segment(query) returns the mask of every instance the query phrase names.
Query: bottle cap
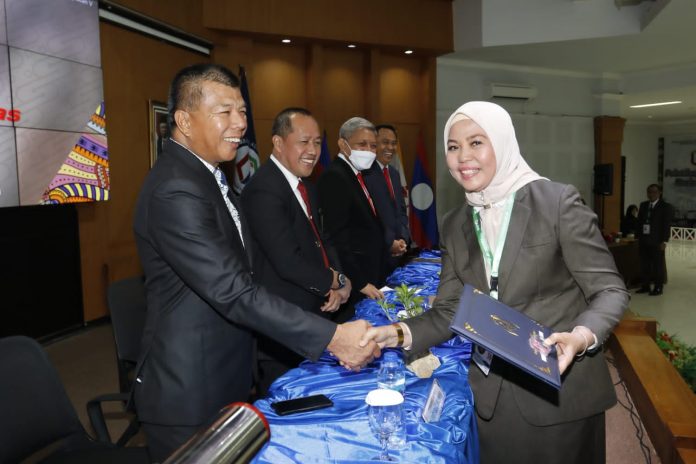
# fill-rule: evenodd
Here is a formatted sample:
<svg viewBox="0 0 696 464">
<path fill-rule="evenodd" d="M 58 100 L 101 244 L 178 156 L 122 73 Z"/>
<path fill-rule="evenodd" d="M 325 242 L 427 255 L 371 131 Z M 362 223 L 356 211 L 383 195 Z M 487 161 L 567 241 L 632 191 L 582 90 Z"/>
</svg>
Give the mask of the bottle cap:
<svg viewBox="0 0 696 464">
<path fill-rule="evenodd" d="M 396 352 L 392 351 L 386 351 L 383 357 L 383 361 L 391 361 L 393 362 L 400 361 L 400 357 L 399 356 Z"/>
</svg>

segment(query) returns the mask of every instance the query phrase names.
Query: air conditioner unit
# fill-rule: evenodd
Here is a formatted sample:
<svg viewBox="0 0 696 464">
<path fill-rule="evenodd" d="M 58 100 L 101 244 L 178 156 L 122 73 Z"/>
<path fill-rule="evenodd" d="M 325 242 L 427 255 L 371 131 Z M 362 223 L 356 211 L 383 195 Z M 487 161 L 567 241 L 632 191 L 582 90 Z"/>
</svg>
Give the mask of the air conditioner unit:
<svg viewBox="0 0 696 464">
<path fill-rule="evenodd" d="M 537 88 L 523 85 L 509 84 L 491 83 L 491 97 L 496 98 L 502 98 L 527 100 L 537 97 Z"/>
</svg>

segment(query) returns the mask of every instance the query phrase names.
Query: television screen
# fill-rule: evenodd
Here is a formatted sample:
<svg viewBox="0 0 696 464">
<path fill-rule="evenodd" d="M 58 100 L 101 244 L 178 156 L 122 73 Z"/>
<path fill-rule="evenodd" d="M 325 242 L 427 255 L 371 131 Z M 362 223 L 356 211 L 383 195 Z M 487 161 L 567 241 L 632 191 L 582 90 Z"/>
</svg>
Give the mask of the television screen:
<svg viewBox="0 0 696 464">
<path fill-rule="evenodd" d="M 99 16 L 97 0 L 0 0 L 0 207 L 101 201 L 109 199 L 109 172 L 99 37 Z"/>
</svg>

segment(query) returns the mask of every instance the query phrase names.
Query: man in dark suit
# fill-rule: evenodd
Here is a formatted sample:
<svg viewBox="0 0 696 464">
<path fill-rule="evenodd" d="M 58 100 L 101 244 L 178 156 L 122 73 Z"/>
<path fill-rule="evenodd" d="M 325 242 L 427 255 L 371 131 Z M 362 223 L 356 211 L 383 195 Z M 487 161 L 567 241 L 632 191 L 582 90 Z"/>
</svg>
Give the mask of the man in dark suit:
<svg viewBox="0 0 696 464">
<path fill-rule="evenodd" d="M 638 222 L 639 250 L 641 265 L 642 286 L 636 293 L 648 293 L 652 296 L 662 295 L 666 272 L 665 253 L 666 245 L 670 237 L 670 228 L 674 213 L 672 205 L 661 199 L 662 189 L 658 184 L 651 184 L 647 189 L 648 200 L 640 204 L 638 216 Z M 655 286 L 650 288 L 651 282 Z"/>
<path fill-rule="evenodd" d="M 364 181 L 363 172 L 370 168 L 375 158 L 376 142 L 376 132 L 373 124 L 363 118 L 355 117 L 345 122 L 340 128 L 338 145 L 340 150 L 339 155 L 322 174 L 318 182 L 319 197 L 323 223 L 323 229 L 331 239 L 338 252 L 344 272 L 350 277 L 353 287 L 352 303 L 364 296 L 374 299 L 384 298 L 380 289 L 383 284 L 383 260 L 387 252 L 384 243 L 384 230 L 373 201 Z M 350 318 L 353 311 L 351 305 L 341 309 L 340 319 Z"/>
<path fill-rule="evenodd" d="M 274 338 L 303 356 L 316 360 L 326 347 L 337 356 L 345 366 L 356 368 L 370 360 L 377 351 L 359 351 L 353 347 L 369 325 L 363 321 L 340 326 L 289 303 L 252 282 L 251 264 L 246 249 L 252 241 L 235 197 L 230 192 L 218 163 L 235 159 L 238 146 L 246 128 L 246 110 L 236 75 L 220 65 L 202 64 L 184 68 L 175 76 L 170 89 L 169 106 L 171 138 L 164 143 L 164 151 L 146 177 L 136 205 L 134 227 L 136 243 L 144 271 L 148 306 L 140 356 L 136 372 L 134 399 L 153 460 L 162 461 L 229 402 L 247 400 L 250 391 L 253 353 L 252 330 Z"/>
<path fill-rule="evenodd" d="M 377 125 L 377 139 L 376 160 L 365 175 L 365 181 L 374 201 L 377 212 L 384 226 L 384 237 L 388 253 L 385 259 L 384 277 L 389 276 L 398 265 L 398 258 L 405 253 L 410 242 L 409 224 L 405 203 L 401 189 L 400 177 L 398 171 L 390 164 L 394 158 L 398 146 L 396 129 L 390 125 Z"/>
<path fill-rule="evenodd" d="M 340 271 L 341 267 L 336 252 L 319 230 L 316 196 L 312 185 L 301 178 L 309 177 L 318 160 L 321 147 L 321 135 L 316 121 L 308 110 L 301 108 L 289 108 L 278 113 L 272 127 L 273 152 L 268 160 L 252 177 L 242 192 L 242 207 L 254 242 L 254 280 L 286 300 L 314 313 L 328 316 L 349 299 L 351 288 L 350 282 Z M 260 335 L 258 342 L 258 375 L 257 394 L 265 397 L 269 387 L 274 380 L 301 362 L 303 358 L 272 339 Z"/>
</svg>

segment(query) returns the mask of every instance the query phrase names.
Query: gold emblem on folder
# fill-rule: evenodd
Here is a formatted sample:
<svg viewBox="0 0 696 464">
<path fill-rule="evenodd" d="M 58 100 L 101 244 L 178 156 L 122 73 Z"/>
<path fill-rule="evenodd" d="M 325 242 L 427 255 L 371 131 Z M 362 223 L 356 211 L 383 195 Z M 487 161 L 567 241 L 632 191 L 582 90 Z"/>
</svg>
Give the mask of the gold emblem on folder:
<svg viewBox="0 0 696 464">
<path fill-rule="evenodd" d="M 509 321 L 505 320 L 494 314 L 490 314 L 490 318 L 492 319 L 494 323 L 504 329 L 505 331 L 514 336 L 519 336 L 515 331 L 520 329 L 519 326 Z"/>
</svg>

